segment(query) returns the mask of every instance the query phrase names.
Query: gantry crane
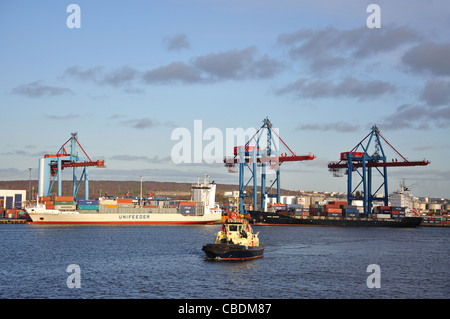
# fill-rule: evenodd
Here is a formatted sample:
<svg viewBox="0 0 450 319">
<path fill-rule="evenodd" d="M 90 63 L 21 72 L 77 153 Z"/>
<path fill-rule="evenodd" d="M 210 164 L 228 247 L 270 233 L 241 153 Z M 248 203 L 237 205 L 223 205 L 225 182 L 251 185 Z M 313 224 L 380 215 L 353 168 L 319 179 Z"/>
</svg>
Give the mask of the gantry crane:
<svg viewBox="0 0 450 319">
<path fill-rule="evenodd" d="M 265 210 L 266 202 L 266 198 L 270 192 L 275 183 L 277 191 L 276 196 L 277 202 L 280 203 L 280 165 L 285 162 L 312 160 L 317 157 L 313 155 L 297 155 L 290 149 L 273 128 L 270 120 L 267 118 L 263 120 L 263 124 L 249 140 L 242 146 L 238 146 L 234 148 L 234 156 L 226 156 L 224 159 L 225 166 L 229 168 L 229 172 L 237 173 L 236 166 L 239 165 L 239 212 L 244 214 L 244 199 L 247 195 L 245 190 L 251 181 L 253 181 L 253 190 L 252 194 L 253 200 L 253 209 L 257 210 L 257 167 L 261 167 L 261 189 L 260 210 Z M 266 176 L 268 167 L 275 171 L 276 177 L 267 191 L 266 187 Z M 251 176 L 244 185 L 244 172 L 246 167 L 250 170 Z M 281 154 L 279 144 L 276 139 L 278 139 L 287 149 L 289 153 Z M 262 146 L 261 139 L 265 130 L 267 132 L 266 145 Z"/>
<path fill-rule="evenodd" d="M 328 165 L 329 170 L 333 175 L 338 177 L 343 176 L 343 170 L 348 175 L 347 188 L 347 199 L 350 206 L 353 200 L 358 199 L 362 199 L 365 213 L 370 213 L 372 209 L 372 203 L 375 201 L 381 201 L 388 207 L 388 190 L 387 167 L 394 167 L 417 166 L 425 166 L 431 163 L 427 160 L 419 161 L 409 161 L 394 148 L 380 133 L 379 129 L 374 125 L 370 133 L 350 151 L 341 153 L 340 161 L 336 162 L 330 162 Z M 403 160 L 393 159 L 388 162 L 381 142 L 383 141 Z M 382 178 L 382 184 L 372 193 L 372 184 L 374 179 L 372 172 L 374 168 Z M 361 178 L 354 189 L 352 183 L 353 171 L 358 173 L 354 175 Z M 376 197 L 377 192 L 384 187 L 384 195 L 381 197 Z M 373 154 L 369 154 L 369 148 L 372 142 L 374 143 L 374 150 Z M 362 193 L 356 190 L 362 185 Z M 368 138 L 366 146 L 362 143 Z"/>
<path fill-rule="evenodd" d="M 73 197 L 76 197 L 81 183 L 84 178 L 85 194 L 85 199 L 88 200 L 89 193 L 88 172 L 88 166 L 101 167 L 105 167 L 104 161 L 92 161 L 78 141 L 77 137 L 77 133 L 71 133 L 71 138 L 63 144 L 56 154 L 47 154 L 39 160 L 39 172 L 38 195 L 41 196 L 47 196 L 51 195 L 51 190 L 53 186 L 55 179 L 57 179 L 57 192 L 58 196 L 62 196 L 62 182 L 61 173 L 64 168 L 73 168 L 73 182 L 72 193 Z M 83 170 L 78 182 L 77 168 L 82 166 Z M 80 148 L 85 157 L 78 156 L 78 147 Z M 71 148 L 70 153 L 65 149 L 69 143 Z"/>
</svg>

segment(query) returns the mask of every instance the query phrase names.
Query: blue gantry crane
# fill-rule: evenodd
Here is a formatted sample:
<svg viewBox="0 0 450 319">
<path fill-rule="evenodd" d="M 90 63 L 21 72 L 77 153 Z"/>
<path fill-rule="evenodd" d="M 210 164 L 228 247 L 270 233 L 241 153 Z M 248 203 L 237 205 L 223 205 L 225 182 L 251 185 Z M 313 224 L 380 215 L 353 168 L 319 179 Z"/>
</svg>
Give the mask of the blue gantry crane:
<svg viewBox="0 0 450 319">
<path fill-rule="evenodd" d="M 369 134 L 350 151 L 341 153 L 340 161 L 336 162 L 329 162 L 328 167 L 330 172 L 337 177 L 343 176 L 343 171 L 348 175 L 347 182 L 347 194 L 348 204 L 352 206 L 352 201 L 357 199 L 362 200 L 365 214 L 370 213 L 372 209 L 372 204 L 375 200 L 383 202 L 385 206 L 388 206 L 388 180 L 387 167 L 394 167 L 417 166 L 425 166 L 431 163 L 427 160 L 419 161 L 409 161 L 394 148 L 381 134 L 377 126 L 374 125 Z M 388 160 L 381 142 L 384 141 L 402 160 L 395 159 Z M 373 192 L 374 174 L 374 170 L 382 180 L 378 188 Z M 380 196 L 376 194 L 383 188 L 384 194 Z M 355 175 L 356 185 L 354 188 L 353 179 Z M 369 148 L 373 145 L 373 151 Z M 367 144 L 363 144 L 367 139 Z"/>
<path fill-rule="evenodd" d="M 242 146 L 238 146 L 234 147 L 234 156 L 225 156 L 224 162 L 229 171 L 235 173 L 239 172 L 239 213 L 244 214 L 244 199 L 247 195 L 246 189 L 252 181 L 253 188 L 252 195 L 253 209 L 257 210 L 258 205 L 257 200 L 257 168 L 261 167 L 261 195 L 259 209 L 263 211 L 266 205 L 266 197 L 268 197 L 273 186 L 276 184 L 276 197 L 278 204 L 280 201 L 280 191 L 281 187 L 280 180 L 280 165 L 285 162 L 312 160 L 317 157 L 313 155 L 297 155 L 290 149 L 273 128 L 269 119 L 265 117 L 263 124 L 249 140 Z M 274 170 L 276 175 L 268 189 L 266 186 L 268 169 Z M 289 153 L 281 153 L 279 141 L 286 147 Z M 245 171 L 247 168 L 250 173 L 250 177 L 245 183 Z M 239 166 L 239 171 L 236 170 L 236 166 Z"/>
<path fill-rule="evenodd" d="M 85 199 L 88 200 L 89 193 L 88 172 L 88 167 L 92 166 L 99 167 L 105 167 L 104 161 L 92 161 L 78 141 L 77 137 L 77 133 L 71 133 L 71 138 L 63 144 L 56 154 L 47 154 L 39 160 L 38 197 L 50 196 L 56 178 L 57 180 L 57 195 L 62 197 L 62 178 L 61 174 L 64 168 L 73 168 L 73 179 L 72 196 L 76 197 L 82 181 L 84 180 L 85 194 Z M 78 180 L 77 168 L 83 168 L 82 173 L 79 180 Z M 70 143 L 70 154 L 66 149 Z M 79 155 L 78 148 L 82 151 L 82 156 Z"/>
</svg>

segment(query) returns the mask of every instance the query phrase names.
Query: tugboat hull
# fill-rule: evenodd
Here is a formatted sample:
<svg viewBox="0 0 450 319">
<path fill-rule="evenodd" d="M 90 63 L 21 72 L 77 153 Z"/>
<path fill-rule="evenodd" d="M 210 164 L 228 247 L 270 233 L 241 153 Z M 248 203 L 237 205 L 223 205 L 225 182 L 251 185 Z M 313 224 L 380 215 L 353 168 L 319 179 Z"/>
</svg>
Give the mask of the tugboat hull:
<svg viewBox="0 0 450 319">
<path fill-rule="evenodd" d="M 254 259 L 263 257 L 264 248 L 262 245 L 256 246 L 247 246 L 231 244 L 205 244 L 202 249 L 206 253 L 207 257 L 211 259 L 230 260 L 243 260 Z"/>
</svg>

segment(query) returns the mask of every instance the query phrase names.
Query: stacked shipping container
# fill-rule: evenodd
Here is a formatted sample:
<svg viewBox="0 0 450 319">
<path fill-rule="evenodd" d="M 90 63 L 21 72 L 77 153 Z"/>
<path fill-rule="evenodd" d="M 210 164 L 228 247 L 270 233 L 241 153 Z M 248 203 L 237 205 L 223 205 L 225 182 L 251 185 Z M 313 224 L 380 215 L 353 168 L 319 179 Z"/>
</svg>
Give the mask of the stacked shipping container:
<svg viewBox="0 0 450 319">
<path fill-rule="evenodd" d="M 54 208 L 55 209 L 63 211 L 74 211 L 76 210 L 76 206 L 74 203 L 74 197 L 72 196 L 53 196 Z"/>
<path fill-rule="evenodd" d="M 195 215 L 196 213 L 196 203 L 194 202 L 180 202 L 179 204 L 180 212 L 181 214 L 186 215 Z"/>
<path fill-rule="evenodd" d="M 99 210 L 99 201 L 95 200 L 78 200 L 77 209 L 80 211 L 86 211 Z"/>
<path fill-rule="evenodd" d="M 299 205 L 272 204 L 270 208 L 280 213 L 294 214 L 297 216 L 318 216 L 341 217 L 362 217 L 364 212 L 363 207 L 355 205 L 348 205 L 348 201 L 331 201 L 327 203 L 320 203 L 310 204 L 309 209 Z M 405 208 L 401 207 L 382 206 L 374 207 L 373 213 L 370 217 L 379 218 L 398 218 L 405 217 Z"/>
</svg>

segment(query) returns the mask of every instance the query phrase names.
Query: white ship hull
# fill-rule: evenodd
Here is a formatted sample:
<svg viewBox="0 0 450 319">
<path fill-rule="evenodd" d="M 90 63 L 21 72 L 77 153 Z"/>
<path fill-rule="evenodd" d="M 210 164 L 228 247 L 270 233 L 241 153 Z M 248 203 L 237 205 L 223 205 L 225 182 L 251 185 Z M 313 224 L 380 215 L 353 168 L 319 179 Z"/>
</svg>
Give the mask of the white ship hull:
<svg viewBox="0 0 450 319">
<path fill-rule="evenodd" d="M 133 225 L 158 224 L 163 225 L 202 224 L 211 224 L 221 220 L 221 211 L 218 205 L 214 202 L 216 189 L 216 185 L 209 182 L 205 175 L 205 182 L 192 185 L 192 192 L 193 202 L 195 206 L 190 209 L 189 206 L 182 209 L 181 205 L 177 208 L 150 208 L 131 206 L 133 207 L 120 207 L 114 208 L 108 207 L 99 202 L 95 210 L 83 210 L 69 211 L 64 209 L 73 205 L 66 205 L 67 207 L 56 209 L 46 209 L 45 205 L 38 205 L 26 208 L 26 210 L 31 219 L 33 224 L 87 224 L 110 225 L 130 224 Z"/>
<path fill-rule="evenodd" d="M 200 216 L 184 215 L 179 213 L 171 214 L 158 214 L 141 212 L 131 213 L 80 213 L 76 211 L 72 212 L 63 212 L 56 210 L 31 211 L 31 208 L 28 212 L 33 224 L 81 224 L 116 225 L 124 224 L 133 225 L 149 225 L 154 224 L 167 225 L 200 224 L 211 224 L 221 220 L 221 213 L 207 214 Z"/>
</svg>

